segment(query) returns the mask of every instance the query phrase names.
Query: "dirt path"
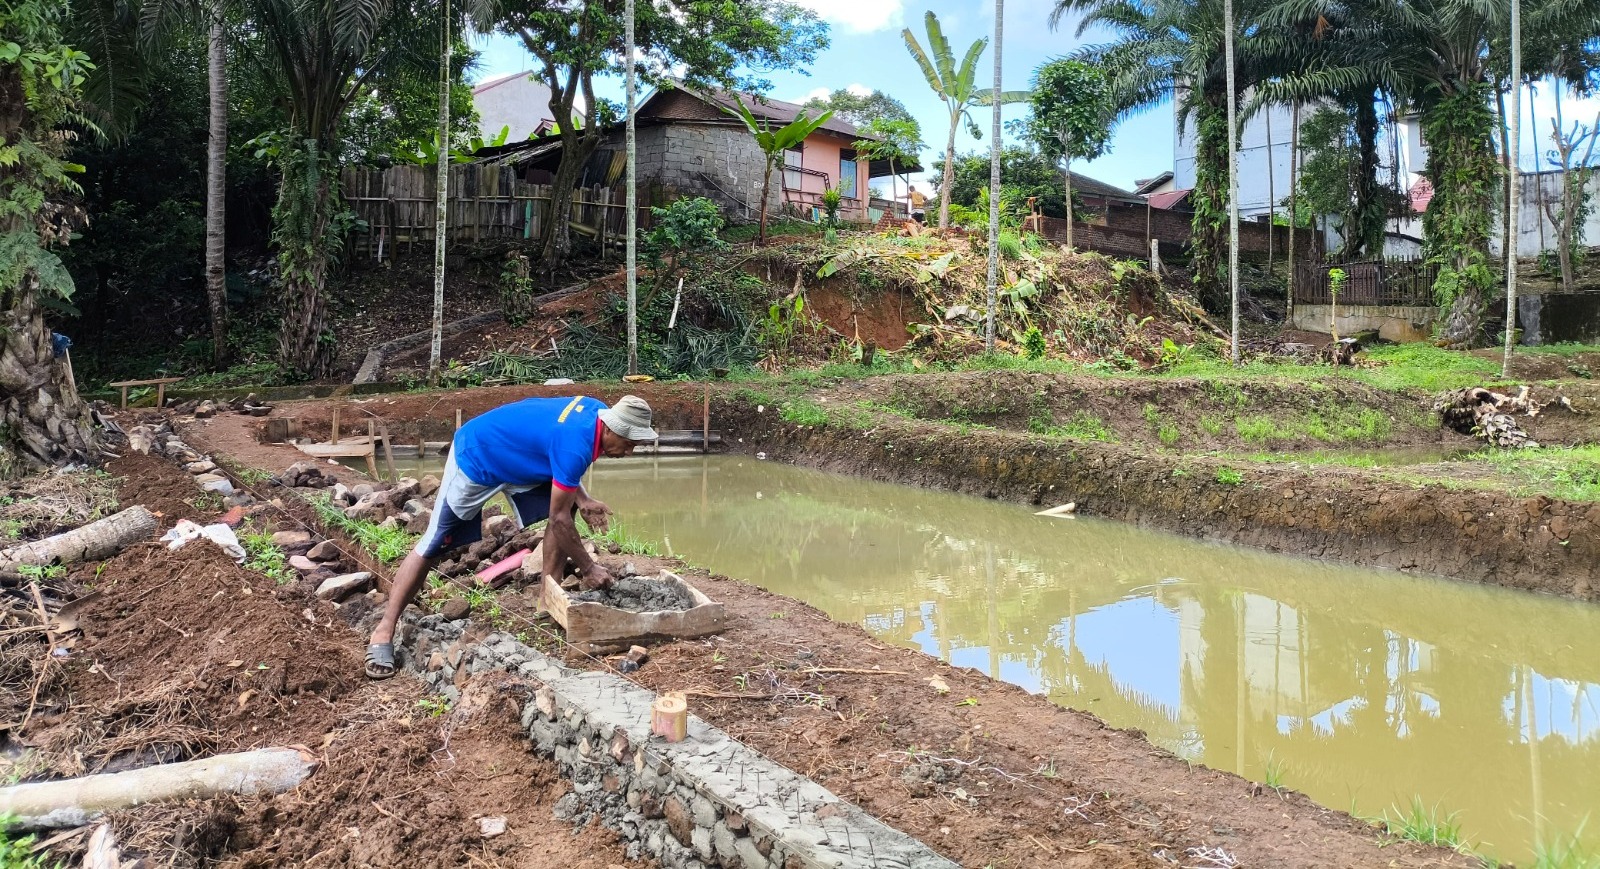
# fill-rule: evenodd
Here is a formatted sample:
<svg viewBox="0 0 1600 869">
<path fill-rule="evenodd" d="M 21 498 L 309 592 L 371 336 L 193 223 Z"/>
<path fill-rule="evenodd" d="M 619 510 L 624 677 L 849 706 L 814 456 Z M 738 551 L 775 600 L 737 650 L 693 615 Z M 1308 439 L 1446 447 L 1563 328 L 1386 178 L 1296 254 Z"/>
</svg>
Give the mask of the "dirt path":
<svg viewBox="0 0 1600 869">
<path fill-rule="evenodd" d="M 1135 732 L 1114 731 L 1091 715 L 1064 710 L 1045 699 L 911 650 L 881 646 L 857 626 L 838 624 L 810 606 L 728 579 L 693 572 L 693 582 L 729 607 L 732 626 L 719 638 L 662 645 L 635 679 L 655 690 L 687 690 L 696 714 L 969 867 L 1196 865 L 1206 854 L 1226 852 L 1246 865 L 1283 867 L 1472 866 L 1474 861 L 1448 852 L 1384 840 L 1375 829 L 1294 793 L 1267 789 L 1233 775 L 1191 765 L 1151 745 Z M 533 592 L 510 588 L 499 597 L 499 627 L 540 637 L 549 624 L 539 620 Z M 612 562 L 632 561 L 646 572 L 656 563 L 647 558 L 612 556 Z M 572 656 L 573 665 L 599 667 L 599 662 Z"/>
<path fill-rule="evenodd" d="M 66 662 L 64 676 L 21 739 L 35 748 L 31 770 L 76 775 L 272 745 L 305 745 L 321 755 L 320 769 L 298 789 L 277 797 L 151 805 L 110 817 L 128 856 L 143 854 L 163 866 L 529 867 L 533 869 L 612 869 L 645 865 L 628 859 L 613 835 L 597 827 L 576 831 L 552 812 L 567 787 L 550 762 L 529 754 L 516 722 L 523 700 L 501 695 L 490 681 L 470 687 L 485 698 L 447 713 L 410 678 L 372 684 L 361 675 L 362 638 L 333 607 L 241 567 L 201 540 L 174 552 L 158 542 L 136 544 L 104 563 L 75 568 L 70 579 L 93 590 L 79 617 L 83 631 Z M 189 476 L 165 460 L 134 454 L 112 463 L 122 501 L 162 508 L 164 528 L 179 518 L 211 520 L 188 503 L 196 491 Z M 508 819 L 504 835 L 485 839 L 477 820 L 491 815 Z"/>
</svg>

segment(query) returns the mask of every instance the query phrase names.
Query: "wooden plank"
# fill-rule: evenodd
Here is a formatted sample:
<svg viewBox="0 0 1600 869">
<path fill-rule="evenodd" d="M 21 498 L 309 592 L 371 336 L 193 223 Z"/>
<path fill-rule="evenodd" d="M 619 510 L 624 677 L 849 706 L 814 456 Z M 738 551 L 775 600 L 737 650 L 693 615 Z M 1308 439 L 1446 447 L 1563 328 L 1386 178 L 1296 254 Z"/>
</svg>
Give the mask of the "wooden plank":
<svg viewBox="0 0 1600 869">
<path fill-rule="evenodd" d="M 631 612 L 591 602 L 572 601 L 554 578 L 545 575 L 541 585 L 541 605 L 566 631 L 568 642 L 583 651 L 594 653 L 620 648 L 647 641 L 708 636 L 725 631 L 727 622 L 724 605 L 709 598 L 678 575 L 662 570 L 658 581 L 674 584 L 685 590 L 693 603 L 689 609 L 680 611 Z"/>
<path fill-rule="evenodd" d="M 374 453 L 374 446 L 370 443 L 360 443 L 348 441 L 340 444 L 296 444 L 296 448 L 305 454 L 320 458 L 356 458 L 371 457 Z"/>
</svg>

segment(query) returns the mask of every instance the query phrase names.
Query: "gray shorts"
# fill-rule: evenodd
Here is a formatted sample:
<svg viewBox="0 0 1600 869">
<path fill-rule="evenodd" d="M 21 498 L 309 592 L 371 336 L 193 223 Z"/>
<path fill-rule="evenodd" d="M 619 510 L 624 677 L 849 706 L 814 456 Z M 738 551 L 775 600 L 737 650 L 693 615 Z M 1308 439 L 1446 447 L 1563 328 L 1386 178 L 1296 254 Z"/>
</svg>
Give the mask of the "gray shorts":
<svg viewBox="0 0 1600 869">
<path fill-rule="evenodd" d="M 497 494 L 505 493 L 512 509 L 512 517 L 521 528 L 548 518 L 553 485 L 549 481 L 525 486 L 483 485 L 473 481 L 457 467 L 452 450 L 447 460 L 428 527 L 416 545 L 414 552 L 426 558 L 438 557 L 454 549 L 472 544 L 482 539 L 481 511 L 484 505 Z"/>
</svg>

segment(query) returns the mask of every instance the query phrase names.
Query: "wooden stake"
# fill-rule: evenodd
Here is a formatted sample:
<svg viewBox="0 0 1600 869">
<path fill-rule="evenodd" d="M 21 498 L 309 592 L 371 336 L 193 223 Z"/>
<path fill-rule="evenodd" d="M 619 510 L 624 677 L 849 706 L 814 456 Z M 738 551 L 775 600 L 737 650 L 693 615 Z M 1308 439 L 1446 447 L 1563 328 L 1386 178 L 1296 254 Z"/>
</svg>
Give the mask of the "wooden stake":
<svg viewBox="0 0 1600 869">
<path fill-rule="evenodd" d="M 455 431 L 459 431 L 462 425 L 462 410 L 458 407 L 455 411 Z"/>
<path fill-rule="evenodd" d="M 391 440 L 386 423 L 382 426 L 381 433 L 383 441 L 384 456 L 387 471 L 392 482 L 397 482 L 399 478 L 393 458 Z M 419 448 L 419 460 L 420 458 L 420 446 Z"/>
<path fill-rule="evenodd" d="M 652 708 L 651 726 L 654 734 L 661 736 L 670 742 L 679 742 L 687 737 L 687 698 L 683 692 L 667 692 L 656 700 Z"/>
<path fill-rule="evenodd" d="M 367 424 L 368 450 L 366 454 L 366 462 L 369 474 L 374 480 L 382 480 L 376 464 L 376 431 L 374 419 L 368 418 Z"/>
<path fill-rule="evenodd" d="M 705 383 L 704 388 L 703 411 L 703 435 L 702 450 L 703 454 L 709 454 L 709 383 Z"/>
<path fill-rule="evenodd" d="M 338 407 L 333 407 L 332 412 L 330 443 L 337 444 L 340 440 L 340 411 Z"/>
</svg>

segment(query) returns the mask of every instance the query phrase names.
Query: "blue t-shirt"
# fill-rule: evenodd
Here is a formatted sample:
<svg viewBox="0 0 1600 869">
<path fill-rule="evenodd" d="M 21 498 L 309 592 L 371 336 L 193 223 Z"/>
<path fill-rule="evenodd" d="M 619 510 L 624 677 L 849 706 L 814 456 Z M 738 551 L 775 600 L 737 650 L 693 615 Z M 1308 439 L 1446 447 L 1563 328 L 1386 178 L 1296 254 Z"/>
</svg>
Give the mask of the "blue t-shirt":
<svg viewBox="0 0 1600 869">
<path fill-rule="evenodd" d="M 599 412 L 608 406 L 596 399 L 580 396 L 572 398 L 531 398 L 496 408 L 465 423 L 455 436 L 453 448 L 456 464 L 471 481 L 485 486 L 507 485 L 520 486 L 551 482 L 565 490 L 577 489 L 585 472 L 599 454 Z"/>
</svg>

